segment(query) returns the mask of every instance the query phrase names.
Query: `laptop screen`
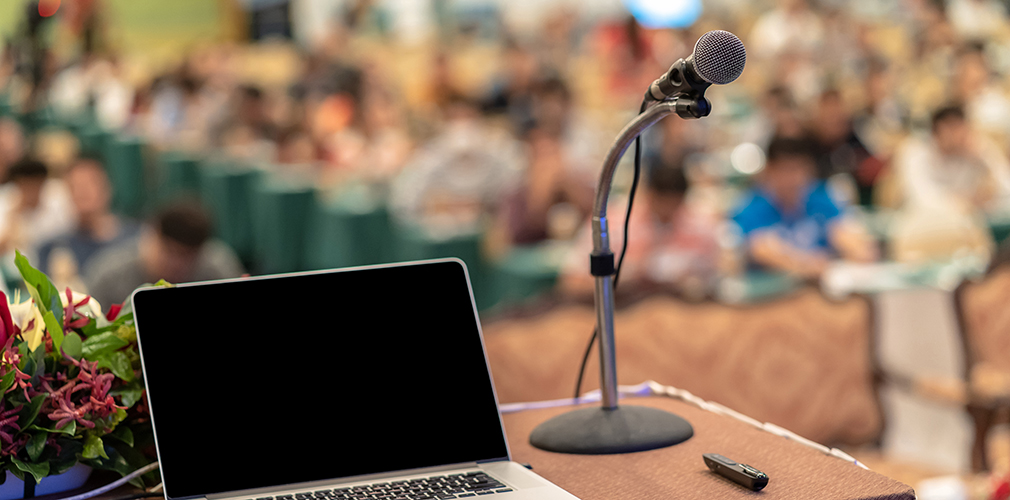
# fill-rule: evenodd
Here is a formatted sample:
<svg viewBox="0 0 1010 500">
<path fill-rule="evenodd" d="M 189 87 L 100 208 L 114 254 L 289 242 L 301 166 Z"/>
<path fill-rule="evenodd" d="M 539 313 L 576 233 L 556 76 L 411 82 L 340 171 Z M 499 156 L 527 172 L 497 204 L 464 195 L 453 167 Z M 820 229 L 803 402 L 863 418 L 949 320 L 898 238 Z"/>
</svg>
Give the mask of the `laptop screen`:
<svg viewBox="0 0 1010 500">
<path fill-rule="evenodd" d="M 134 294 L 135 313 L 166 495 L 179 498 L 384 472 L 506 458 L 508 454 L 464 267 L 454 260 L 429 263 L 142 290 Z"/>
</svg>

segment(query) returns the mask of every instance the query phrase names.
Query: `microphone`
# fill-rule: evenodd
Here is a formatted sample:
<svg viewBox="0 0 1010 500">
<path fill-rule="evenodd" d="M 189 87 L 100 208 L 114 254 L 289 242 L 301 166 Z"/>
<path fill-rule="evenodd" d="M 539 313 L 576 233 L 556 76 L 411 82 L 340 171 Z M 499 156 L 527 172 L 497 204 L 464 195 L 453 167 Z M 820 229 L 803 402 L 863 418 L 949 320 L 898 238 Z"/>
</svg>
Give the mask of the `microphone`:
<svg viewBox="0 0 1010 500">
<path fill-rule="evenodd" d="M 727 84 L 737 79 L 744 69 L 746 62 L 746 50 L 741 40 L 735 35 L 727 31 L 715 30 L 706 33 L 699 38 L 691 55 L 676 61 L 667 72 L 651 84 L 647 96 L 657 102 L 676 96 L 688 96 L 697 101 L 704 111 L 702 116 L 707 115 L 710 108 L 704 98 L 704 92 L 712 84 Z"/>
</svg>

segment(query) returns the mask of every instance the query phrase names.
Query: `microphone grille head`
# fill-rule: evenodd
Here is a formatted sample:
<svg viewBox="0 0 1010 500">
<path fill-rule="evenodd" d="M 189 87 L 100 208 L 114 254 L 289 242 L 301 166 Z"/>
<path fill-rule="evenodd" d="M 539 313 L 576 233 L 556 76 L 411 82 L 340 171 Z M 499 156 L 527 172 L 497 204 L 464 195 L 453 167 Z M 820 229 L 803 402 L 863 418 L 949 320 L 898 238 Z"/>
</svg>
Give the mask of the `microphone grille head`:
<svg viewBox="0 0 1010 500">
<path fill-rule="evenodd" d="M 695 46 L 693 56 L 696 71 L 701 78 L 712 84 L 727 84 L 737 79 L 744 69 L 746 62 L 746 50 L 742 41 L 735 35 L 727 31 L 715 30 L 706 33 L 700 37 Z"/>
</svg>

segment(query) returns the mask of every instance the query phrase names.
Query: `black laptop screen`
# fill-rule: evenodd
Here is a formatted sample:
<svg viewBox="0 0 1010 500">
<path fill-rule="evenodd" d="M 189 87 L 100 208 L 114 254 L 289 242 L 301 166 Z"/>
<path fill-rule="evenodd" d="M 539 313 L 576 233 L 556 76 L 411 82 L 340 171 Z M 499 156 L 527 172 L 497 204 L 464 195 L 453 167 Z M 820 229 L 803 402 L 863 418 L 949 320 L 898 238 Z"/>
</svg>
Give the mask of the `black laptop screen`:
<svg viewBox="0 0 1010 500">
<path fill-rule="evenodd" d="M 454 261 L 139 291 L 133 299 L 166 494 L 178 498 L 391 471 L 505 458 L 507 451 L 463 267 Z"/>
</svg>

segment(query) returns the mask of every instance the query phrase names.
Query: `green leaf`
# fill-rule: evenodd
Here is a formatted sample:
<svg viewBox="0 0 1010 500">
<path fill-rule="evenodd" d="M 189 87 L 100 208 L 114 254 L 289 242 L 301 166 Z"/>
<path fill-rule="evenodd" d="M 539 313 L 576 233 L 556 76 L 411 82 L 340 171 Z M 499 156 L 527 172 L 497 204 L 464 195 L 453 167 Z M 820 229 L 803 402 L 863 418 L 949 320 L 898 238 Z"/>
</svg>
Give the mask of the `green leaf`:
<svg viewBox="0 0 1010 500">
<path fill-rule="evenodd" d="M 27 444 L 26 449 L 32 461 L 37 461 L 45 446 L 48 434 L 44 432 L 40 432 L 32 435 Z"/>
<path fill-rule="evenodd" d="M 127 417 L 126 409 L 118 408 L 115 412 L 105 418 L 101 418 L 93 421 L 95 423 L 95 427 L 89 431 L 89 433 L 98 436 L 103 436 L 111 432 Z"/>
<path fill-rule="evenodd" d="M 64 340 L 62 347 L 65 354 L 75 359 L 81 359 L 83 350 L 81 337 L 76 332 L 72 332 L 67 334 Z"/>
<path fill-rule="evenodd" d="M 105 355 L 98 358 L 98 366 L 108 368 L 119 378 L 128 382 L 133 380 L 134 374 L 130 361 L 125 353 L 117 351 Z"/>
<path fill-rule="evenodd" d="M 125 425 L 117 426 L 117 428 L 108 436 L 115 438 L 129 446 L 132 447 L 134 446 L 134 437 L 131 429 Z"/>
<path fill-rule="evenodd" d="M 144 389 L 143 384 L 137 379 L 135 379 L 127 385 L 114 390 L 110 391 L 111 395 L 120 397 L 123 405 L 130 409 L 132 407 L 142 398 Z"/>
<path fill-rule="evenodd" d="M 0 379 L 0 394 L 5 394 L 8 389 L 13 386 L 15 379 L 16 371 L 12 370 L 5 375 Z"/>
<path fill-rule="evenodd" d="M 59 474 L 69 469 L 78 463 L 80 455 L 83 453 L 83 445 L 80 440 L 63 437 L 57 438 L 57 443 L 61 450 L 55 459 L 50 459 L 50 474 Z"/>
<path fill-rule="evenodd" d="M 76 433 L 76 421 L 71 420 L 70 422 L 66 424 L 61 428 L 55 428 L 51 429 L 42 427 L 36 424 L 33 424 L 26 428 L 29 430 L 33 430 L 40 431 L 48 433 L 59 433 L 66 434 L 72 436 Z"/>
<path fill-rule="evenodd" d="M 19 428 L 24 429 L 34 422 L 44 401 L 47 396 L 46 394 L 39 394 L 32 398 L 31 400 L 21 411 L 19 419 Z"/>
<path fill-rule="evenodd" d="M 39 348 L 36 348 L 32 353 L 32 359 L 34 363 L 34 370 L 30 374 L 34 377 L 41 377 L 45 371 L 45 351 L 44 344 L 40 344 Z M 32 384 L 37 387 L 38 379 L 33 377 Z M 30 372 L 26 371 L 24 372 L 27 374 Z"/>
<path fill-rule="evenodd" d="M 82 456 L 86 459 L 94 459 L 101 457 L 108 459 L 109 458 L 104 448 L 104 444 L 101 438 L 96 435 L 89 433 L 84 440 L 84 450 Z"/>
<path fill-rule="evenodd" d="M 48 476 L 50 471 L 49 462 L 35 463 L 26 463 L 21 461 L 16 458 L 12 457 L 12 462 L 16 465 L 19 470 L 33 475 L 37 483 L 41 481 L 44 477 Z"/>
<path fill-rule="evenodd" d="M 64 340 L 64 334 L 63 329 L 60 323 L 56 318 L 52 311 L 48 311 L 43 314 L 43 318 L 46 328 L 53 340 L 53 345 L 54 349 L 57 353 Z"/>
<path fill-rule="evenodd" d="M 88 324 L 81 328 L 80 331 L 86 338 L 102 333 L 107 330 L 108 325 L 104 325 L 104 327 L 99 326 L 96 319 L 92 318 L 88 323 Z"/>
<path fill-rule="evenodd" d="M 118 445 L 106 446 L 105 450 L 109 458 L 98 458 L 86 460 L 87 465 L 100 470 L 108 470 L 118 472 L 121 476 L 125 476 L 150 463 L 141 453 L 121 443 L 117 443 Z M 146 487 L 141 476 L 129 483 L 142 489 Z"/>
<path fill-rule="evenodd" d="M 53 284 L 45 274 L 31 266 L 27 258 L 23 256 L 20 252 L 16 251 L 15 263 L 30 292 L 35 299 L 37 295 L 37 305 L 43 314 L 47 311 L 60 312 L 61 314 L 55 316 L 62 330 L 62 314 L 63 308 L 58 289 Z"/>
<path fill-rule="evenodd" d="M 87 338 L 84 342 L 82 353 L 85 359 L 93 362 L 103 355 L 120 349 L 128 344 L 128 342 L 120 338 L 113 332 L 107 332 L 102 334 Z"/>
</svg>

